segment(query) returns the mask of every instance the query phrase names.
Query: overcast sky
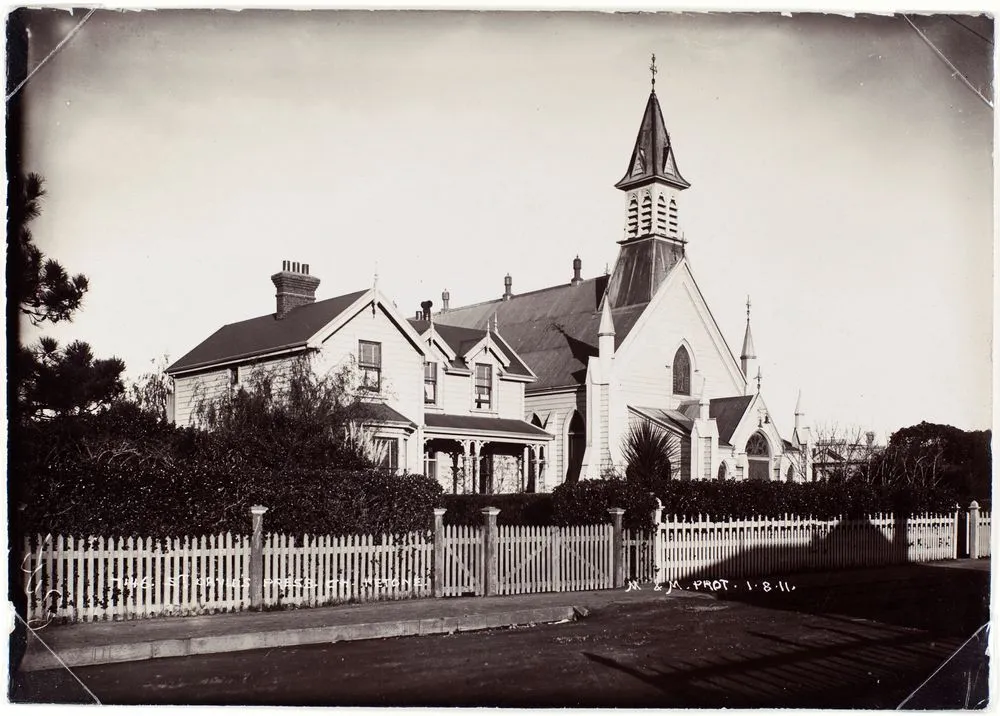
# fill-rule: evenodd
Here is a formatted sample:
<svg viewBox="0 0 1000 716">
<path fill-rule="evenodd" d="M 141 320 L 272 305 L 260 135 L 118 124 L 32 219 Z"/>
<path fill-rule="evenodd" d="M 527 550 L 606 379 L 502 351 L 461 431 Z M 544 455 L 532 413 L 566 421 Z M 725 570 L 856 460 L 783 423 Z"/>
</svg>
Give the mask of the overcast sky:
<svg viewBox="0 0 1000 716">
<path fill-rule="evenodd" d="M 380 286 L 407 316 L 448 287 L 453 306 L 499 297 L 508 271 L 516 293 L 569 281 L 577 253 L 588 277 L 614 263 L 624 222 L 624 196 L 612 186 L 624 174 L 649 90 L 649 54 L 657 53 L 657 89 L 682 174 L 693 186 L 682 195 L 680 220 L 693 270 L 723 332 L 738 356 L 748 293 L 765 399 L 786 436 L 799 388 L 813 424 L 859 425 L 882 433 L 925 420 L 978 429 L 990 426 L 993 237 L 992 112 L 935 54 L 902 18 L 805 15 L 662 15 L 284 12 L 100 12 L 29 82 L 25 169 L 45 176 L 49 196 L 32 230 L 41 249 L 92 280 L 84 307 L 69 325 L 45 329 L 60 340 L 87 339 L 99 356 L 118 355 L 136 376 L 165 353 L 175 360 L 223 324 L 274 311 L 273 274 L 285 259 L 310 263 L 322 299 L 367 287 L 377 266 Z M 917 20 L 984 92 L 989 92 L 991 45 L 944 17 Z M 32 67 L 80 20 L 52 12 L 37 14 L 32 25 Z M 989 34 L 984 18 L 965 18 L 967 26 Z"/>
</svg>

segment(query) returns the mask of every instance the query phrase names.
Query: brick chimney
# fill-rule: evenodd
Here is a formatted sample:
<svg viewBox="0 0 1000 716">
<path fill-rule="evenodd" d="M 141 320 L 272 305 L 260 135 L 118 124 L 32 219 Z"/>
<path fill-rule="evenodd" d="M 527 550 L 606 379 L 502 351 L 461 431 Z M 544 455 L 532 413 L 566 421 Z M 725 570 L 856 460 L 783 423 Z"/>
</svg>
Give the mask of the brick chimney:
<svg viewBox="0 0 1000 716">
<path fill-rule="evenodd" d="M 450 293 L 446 287 L 442 293 L 442 311 L 446 311 L 449 310 Z"/>
<path fill-rule="evenodd" d="M 319 278 L 309 275 L 309 265 L 285 260 L 282 265 L 282 271 L 271 276 L 276 289 L 276 318 L 281 319 L 287 315 L 291 310 L 299 306 L 315 303 L 315 292 L 320 282 Z"/>
<path fill-rule="evenodd" d="M 420 316 L 422 320 L 426 321 L 430 321 L 431 315 L 432 301 L 426 300 L 420 303 L 421 307 Z"/>
<path fill-rule="evenodd" d="M 505 289 L 502 298 L 504 301 L 509 300 L 513 296 L 512 291 L 512 278 L 509 273 L 505 276 L 504 281 Z"/>
</svg>

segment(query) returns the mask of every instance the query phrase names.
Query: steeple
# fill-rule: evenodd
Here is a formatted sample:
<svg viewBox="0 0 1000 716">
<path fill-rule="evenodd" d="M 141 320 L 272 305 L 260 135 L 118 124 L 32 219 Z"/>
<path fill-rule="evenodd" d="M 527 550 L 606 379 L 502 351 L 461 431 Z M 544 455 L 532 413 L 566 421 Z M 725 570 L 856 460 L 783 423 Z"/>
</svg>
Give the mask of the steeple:
<svg viewBox="0 0 1000 716">
<path fill-rule="evenodd" d="M 643 115 L 625 175 L 615 186 L 626 194 L 626 222 L 619 255 L 609 285 L 609 296 L 613 308 L 646 303 L 650 300 L 669 271 L 683 258 L 685 242 L 679 230 L 678 200 L 680 192 L 691 186 L 679 173 L 674 152 L 655 90 L 656 65 L 654 55 L 650 68 L 653 85 Z"/>
<path fill-rule="evenodd" d="M 625 192 L 634 187 L 659 180 L 681 190 L 689 188 L 690 184 L 681 176 L 677 167 L 675 155 L 656 93 L 654 88 L 650 93 L 625 176 L 614 186 Z"/>
<path fill-rule="evenodd" d="M 747 382 L 747 388 L 746 393 L 751 394 L 750 382 L 756 371 L 759 385 L 759 370 L 757 366 L 757 358 L 752 338 L 750 322 L 750 314 L 751 302 L 748 295 L 746 306 L 746 327 L 740 359 L 742 371 Z"/>
</svg>

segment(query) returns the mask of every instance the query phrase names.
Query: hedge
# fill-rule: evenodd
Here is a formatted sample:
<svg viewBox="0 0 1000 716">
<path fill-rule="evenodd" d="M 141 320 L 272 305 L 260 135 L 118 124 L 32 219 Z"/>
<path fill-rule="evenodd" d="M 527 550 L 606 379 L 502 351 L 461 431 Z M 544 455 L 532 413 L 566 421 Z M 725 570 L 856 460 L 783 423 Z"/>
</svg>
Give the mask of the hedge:
<svg viewBox="0 0 1000 716">
<path fill-rule="evenodd" d="M 435 480 L 419 475 L 396 475 L 382 470 L 288 469 L 277 472 L 253 466 L 192 460 L 169 467 L 162 465 L 139 468 L 76 461 L 65 469 L 55 465 L 22 482 L 16 491 L 15 512 L 11 515 L 17 534 L 111 535 L 159 537 L 223 533 L 246 534 L 251 530 L 250 506 L 259 503 L 269 508 L 264 518 L 265 532 L 326 535 L 399 533 L 430 528 L 432 509 L 439 504 L 442 488 Z"/>
<path fill-rule="evenodd" d="M 447 508 L 443 520 L 446 525 L 457 525 L 478 526 L 483 524 L 482 509 L 493 506 L 501 509 L 497 519 L 497 525 L 522 525 L 545 526 L 553 524 L 553 495 L 546 493 L 521 493 L 517 494 L 485 495 L 443 495 L 437 506 Z"/>
</svg>

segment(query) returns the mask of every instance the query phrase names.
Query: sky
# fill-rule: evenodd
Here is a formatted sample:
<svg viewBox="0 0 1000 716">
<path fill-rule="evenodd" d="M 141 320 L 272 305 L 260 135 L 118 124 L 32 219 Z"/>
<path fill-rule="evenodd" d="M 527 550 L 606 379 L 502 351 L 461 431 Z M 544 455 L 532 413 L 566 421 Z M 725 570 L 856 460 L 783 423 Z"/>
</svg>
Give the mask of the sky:
<svg viewBox="0 0 1000 716">
<path fill-rule="evenodd" d="M 814 426 L 858 426 L 883 434 L 925 420 L 977 430 L 991 426 L 991 360 L 994 214 L 993 113 L 901 17 L 753 14 L 465 13 L 98 11 L 26 85 L 26 169 L 44 176 L 48 193 L 32 231 L 41 249 L 92 282 L 83 307 L 70 323 L 43 330 L 62 341 L 87 340 L 99 357 L 118 355 L 134 378 L 165 356 L 177 359 L 223 324 L 274 312 L 271 276 L 286 259 L 310 264 L 321 299 L 369 287 L 373 277 L 406 317 L 448 288 L 453 307 L 498 297 L 510 272 L 515 294 L 570 281 L 576 254 L 587 278 L 614 264 L 625 221 L 624 195 L 612 186 L 625 172 L 650 88 L 650 53 L 657 54 L 656 88 L 681 173 L 691 183 L 678 208 L 692 270 L 725 337 L 738 356 L 749 295 L 765 400 L 780 430 L 789 434 L 798 390 Z M 914 19 L 988 97 L 993 46 L 967 28 L 993 39 L 985 17 Z M 38 11 L 31 21 L 31 68 L 81 19 L 57 11 Z"/>
</svg>

